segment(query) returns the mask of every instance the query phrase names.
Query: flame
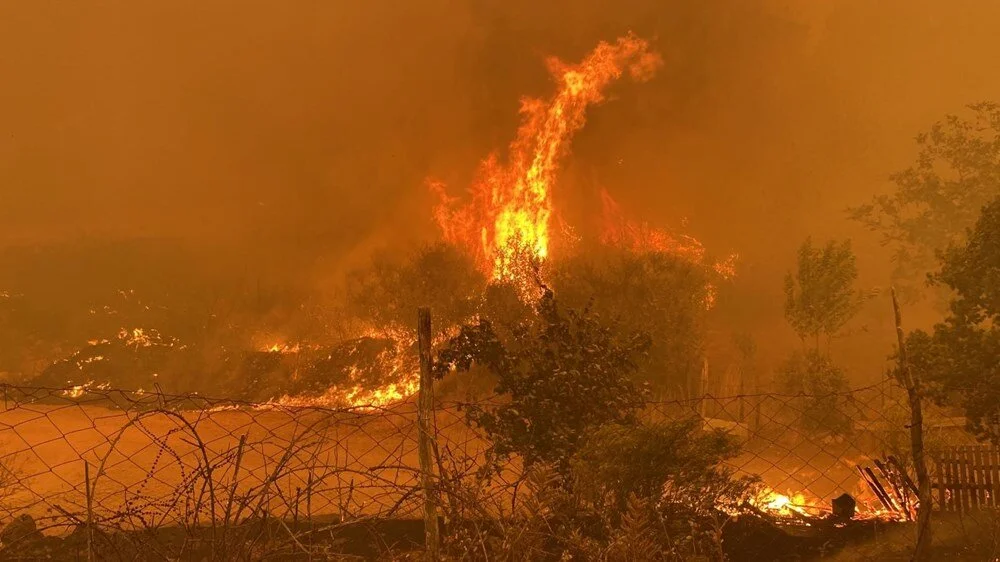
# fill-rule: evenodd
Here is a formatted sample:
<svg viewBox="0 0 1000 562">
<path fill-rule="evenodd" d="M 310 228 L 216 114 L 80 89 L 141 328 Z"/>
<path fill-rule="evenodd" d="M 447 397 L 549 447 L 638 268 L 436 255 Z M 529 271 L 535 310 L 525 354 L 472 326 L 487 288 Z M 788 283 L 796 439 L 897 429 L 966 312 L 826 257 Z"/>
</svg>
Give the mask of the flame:
<svg viewBox="0 0 1000 562">
<path fill-rule="evenodd" d="M 106 390 L 110 388 L 110 383 L 105 382 L 97 385 L 96 386 L 92 380 L 80 385 L 72 386 L 62 391 L 62 395 L 71 398 L 78 398 L 82 396 L 92 389 L 102 390 Z"/>
<path fill-rule="evenodd" d="M 272 344 L 263 346 L 260 351 L 268 353 L 293 354 L 299 353 L 302 349 L 300 344 L 297 343 L 293 345 L 285 343 L 274 343 Z"/>
<path fill-rule="evenodd" d="M 627 70 L 634 80 L 644 80 L 650 77 L 661 62 L 658 56 L 650 52 L 646 41 L 630 35 L 618 39 L 613 45 L 602 41 L 580 64 L 568 65 L 556 59 L 549 59 L 548 65 L 557 86 L 557 92 L 549 100 L 523 99 L 521 105 L 522 122 L 514 141 L 510 144 L 507 163 L 502 165 L 494 154 L 482 163 L 476 180 L 470 190 L 471 200 L 464 205 L 448 195 L 441 183 L 431 181 L 430 186 L 441 198 L 435 210 L 435 218 L 446 240 L 464 248 L 472 254 L 483 272 L 493 280 L 524 283 L 523 270 L 517 263 L 524 260 L 544 261 L 550 254 L 550 223 L 553 214 L 552 193 L 561 159 L 567 153 L 569 141 L 584 125 L 586 108 L 604 100 L 604 90 Z"/>
<path fill-rule="evenodd" d="M 799 515 L 808 517 L 813 515 L 809 513 L 808 509 L 818 509 L 812 504 L 817 503 L 807 501 L 805 494 L 800 492 L 794 493 L 789 490 L 788 495 L 779 493 L 769 488 L 765 488 L 762 492 L 759 497 L 750 502 L 760 509 L 778 517 L 787 518 L 791 518 Z"/>
<path fill-rule="evenodd" d="M 618 203 L 606 190 L 601 190 L 603 215 L 601 240 L 605 244 L 640 253 L 652 252 L 669 254 L 702 268 L 718 279 L 729 280 L 736 276 L 736 265 L 740 256 L 734 252 L 719 262 L 709 263 L 706 259 L 705 247 L 700 241 L 689 235 L 672 233 L 664 229 L 652 227 L 646 223 L 640 223 L 627 219 L 621 210 Z M 704 302 L 706 309 L 714 308 L 718 288 L 710 281 L 705 288 Z"/>
</svg>

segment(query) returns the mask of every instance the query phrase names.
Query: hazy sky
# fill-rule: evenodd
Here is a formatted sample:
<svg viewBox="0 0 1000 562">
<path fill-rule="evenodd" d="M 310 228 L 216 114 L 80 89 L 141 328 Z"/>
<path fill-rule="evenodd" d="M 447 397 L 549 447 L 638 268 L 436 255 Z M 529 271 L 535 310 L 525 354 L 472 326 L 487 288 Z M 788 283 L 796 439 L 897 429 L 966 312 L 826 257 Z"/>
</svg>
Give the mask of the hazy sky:
<svg viewBox="0 0 1000 562">
<path fill-rule="evenodd" d="M 308 263 L 318 258 L 331 270 L 377 246 L 423 239 L 433 234 L 424 177 L 436 175 L 460 189 L 487 151 L 503 148 L 515 132 L 519 95 L 545 96 L 550 90 L 542 58 L 551 54 L 575 61 L 600 41 L 631 31 L 651 40 L 667 64 L 650 83 L 617 87 L 610 102 L 593 110 L 555 195 L 558 206 L 579 207 L 601 186 L 617 196 L 625 210 L 658 225 L 686 224 L 713 249 L 743 253 L 748 284 L 777 285 L 802 237 L 862 234 L 843 218 L 842 209 L 888 187 L 886 176 L 914 159 L 913 134 L 969 102 L 998 98 L 1000 54 L 995 36 L 1000 4 L 992 0 L 808 0 L 764 1 L 426 0 L 422 1 L 80 0 L 69 2 L 28 0 L 0 2 L 0 244 L 102 237 L 182 237 L 198 243 L 285 247 Z M 857 245 L 866 272 L 885 258 L 871 238 L 860 238 Z"/>
</svg>

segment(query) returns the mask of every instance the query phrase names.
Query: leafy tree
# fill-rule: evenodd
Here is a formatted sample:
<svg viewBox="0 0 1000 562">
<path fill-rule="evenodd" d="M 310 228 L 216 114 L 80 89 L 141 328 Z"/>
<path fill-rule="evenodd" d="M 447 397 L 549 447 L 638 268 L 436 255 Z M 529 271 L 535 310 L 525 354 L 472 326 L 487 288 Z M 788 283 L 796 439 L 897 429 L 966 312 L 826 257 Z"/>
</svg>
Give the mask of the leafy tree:
<svg viewBox="0 0 1000 562">
<path fill-rule="evenodd" d="M 950 115 L 916 137 L 919 150 L 915 164 L 890 176 L 896 187 L 893 193 L 876 196 L 871 202 L 849 210 L 853 219 L 882 234 L 883 243 L 894 248 L 896 270 L 893 276 L 913 299 L 926 277 L 937 265 L 937 254 L 950 246 L 963 244 L 967 229 L 973 225 L 981 208 L 1000 193 L 1000 104 L 985 102 L 967 106 L 973 114 L 968 118 Z"/>
<path fill-rule="evenodd" d="M 561 311 L 550 291 L 546 290 L 537 307 L 537 314 L 524 320 L 507 335 L 502 335 L 485 318 L 467 325 L 440 350 L 436 370 L 440 377 L 451 369 L 468 370 L 475 365 L 482 365 L 496 377 L 496 393 L 508 399 L 496 407 L 471 406 L 466 413 L 470 421 L 485 431 L 492 441 L 492 455 L 497 461 L 517 453 L 527 469 L 538 463 L 550 464 L 563 476 L 568 476 L 570 460 L 588 433 L 608 423 L 635 424 L 637 411 L 643 403 L 641 389 L 633 383 L 637 357 L 648 349 L 648 337 L 637 334 L 622 338 L 590 311 Z"/>
<path fill-rule="evenodd" d="M 721 431 L 703 431 L 700 418 L 689 418 L 676 421 L 647 423 L 636 426 L 606 425 L 590 435 L 573 459 L 573 472 L 579 484 L 579 491 L 600 510 L 622 514 L 630 496 L 661 501 L 668 486 L 671 493 L 669 500 L 711 509 L 721 504 L 718 498 L 705 496 L 705 490 L 725 488 L 717 484 L 731 479 L 731 473 L 722 466 L 722 462 L 738 453 L 740 449 L 733 439 Z"/>
<path fill-rule="evenodd" d="M 851 428 L 850 418 L 843 411 L 844 394 L 848 389 L 848 384 L 843 372 L 828 356 L 815 350 L 794 353 L 784 363 L 778 373 L 778 383 L 785 392 L 804 395 L 806 400 L 801 411 L 801 425 L 805 430 L 820 432 L 824 431 L 836 434 L 848 433 Z"/>
<path fill-rule="evenodd" d="M 351 312 L 361 319 L 378 326 L 409 326 L 413 324 L 415 311 L 420 306 L 430 306 L 434 313 L 436 326 L 444 328 L 464 322 L 474 313 L 485 285 L 485 280 L 468 257 L 450 245 L 441 243 L 424 247 L 404 261 L 394 260 L 384 256 L 376 257 L 368 268 L 355 271 L 349 275 L 347 289 Z"/>
<path fill-rule="evenodd" d="M 911 368 L 919 372 L 932 393 L 942 402 L 954 400 L 964 407 L 970 428 L 981 437 L 1000 443 L 1000 197 L 984 208 L 974 227 L 968 232 L 966 244 L 950 248 L 943 256 L 941 272 L 933 280 L 943 283 L 955 292 L 949 316 L 929 333 L 918 330 L 909 334 L 906 342 Z"/>
<path fill-rule="evenodd" d="M 727 507 L 730 512 L 743 508 L 759 489 L 757 477 L 737 476 L 723 462 L 739 453 L 739 448 L 732 438 L 720 431 L 703 431 L 700 418 L 693 417 L 667 422 L 655 422 L 629 426 L 614 424 L 604 426 L 588 437 L 572 462 L 574 482 L 584 506 L 592 509 L 604 523 L 603 541 L 590 539 L 601 548 L 587 548 L 586 552 L 606 552 L 609 559 L 630 560 L 683 559 L 682 552 L 718 550 L 721 546 L 721 530 L 733 518 L 720 510 Z"/>
<path fill-rule="evenodd" d="M 607 321 L 648 333 L 652 342 L 649 352 L 636 370 L 639 380 L 651 383 L 655 388 L 670 391 L 689 388 L 699 374 L 702 365 L 704 329 L 708 283 L 704 270 L 681 258 L 663 253 L 643 253 L 610 250 L 599 254 L 582 255 L 555 265 L 551 273 L 552 283 L 562 302 L 576 308 L 589 307 Z"/>
<path fill-rule="evenodd" d="M 828 341 L 856 314 L 863 300 L 861 296 L 853 287 L 858 275 L 855 258 L 849 240 L 838 243 L 831 241 L 821 248 L 814 247 L 811 240 L 807 239 L 799 249 L 796 273 L 787 273 L 785 280 L 785 317 L 802 340 L 813 339 L 818 351 L 821 335 L 825 335 Z"/>
</svg>

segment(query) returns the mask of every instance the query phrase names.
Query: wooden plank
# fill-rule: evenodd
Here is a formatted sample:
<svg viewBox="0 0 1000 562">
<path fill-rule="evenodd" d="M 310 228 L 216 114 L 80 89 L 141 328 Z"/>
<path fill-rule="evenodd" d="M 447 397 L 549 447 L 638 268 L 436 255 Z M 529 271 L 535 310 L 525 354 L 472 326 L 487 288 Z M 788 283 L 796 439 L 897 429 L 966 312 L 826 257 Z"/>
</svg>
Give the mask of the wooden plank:
<svg viewBox="0 0 1000 562">
<path fill-rule="evenodd" d="M 936 484 L 939 493 L 938 508 L 941 511 L 945 511 L 945 498 L 946 498 L 941 459 L 939 454 L 935 461 L 935 479 L 933 480 Z"/>
<path fill-rule="evenodd" d="M 956 490 L 958 490 L 958 509 L 959 513 L 968 513 L 969 509 L 969 502 L 968 489 L 965 484 L 968 480 L 965 473 L 965 447 L 955 447 L 955 478 Z"/>
<path fill-rule="evenodd" d="M 941 452 L 941 486 L 945 491 L 945 496 L 944 511 L 952 511 L 952 507 L 955 497 L 951 491 L 951 451 L 947 449 Z"/>
<path fill-rule="evenodd" d="M 981 465 L 980 458 L 980 447 L 971 447 L 969 453 L 970 486 L 973 486 L 971 496 L 972 504 L 972 508 L 976 510 L 980 509 L 982 501 L 981 495 L 982 493 L 981 479 L 979 474 Z"/>
<path fill-rule="evenodd" d="M 972 482 L 972 478 L 970 473 L 971 463 L 969 459 L 970 455 L 970 449 L 963 446 L 961 450 L 961 476 L 963 487 L 963 513 L 969 513 L 972 509 L 972 495 L 973 491 Z"/>
<path fill-rule="evenodd" d="M 957 491 L 954 486 L 955 480 L 955 467 L 954 458 L 955 454 L 953 450 L 948 450 L 946 454 L 946 481 L 949 494 L 948 503 L 948 511 L 958 511 L 958 502 Z"/>
<path fill-rule="evenodd" d="M 986 453 L 985 447 L 976 447 L 974 455 L 974 467 L 975 480 L 977 488 L 976 491 L 977 509 L 984 509 L 987 505 L 988 497 L 985 476 L 985 470 L 986 466 L 984 457 Z"/>
<path fill-rule="evenodd" d="M 993 507 L 1000 507 L 1000 447 L 995 447 L 992 449 L 991 458 L 992 459 L 991 466 L 992 466 L 991 471 L 993 487 Z"/>
<path fill-rule="evenodd" d="M 1000 457 L 997 456 L 1000 452 L 1000 448 L 992 447 L 987 449 L 985 462 L 986 466 L 984 472 L 986 476 L 987 486 L 989 496 L 988 503 L 988 507 L 998 507 L 997 495 L 1000 487 L 1000 479 L 997 474 L 1000 463 Z"/>
<path fill-rule="evenodd" d="M 940 456 L 941 470 L 941 486 L 944 493 L 944 500 L 942 504 L 942 511 L 950 511 L 950 506 L 951 498 L 950 493 L 948 490 L 948 454 L 947 450 L 942 451 Z"/>
<path fill-rule="evenodd" d="M 1000 447 L 993 447 L 991 453 L 991 469 L 990 471 L 992 479 L 992 507 L 1000 507 Z"/>
</svg>

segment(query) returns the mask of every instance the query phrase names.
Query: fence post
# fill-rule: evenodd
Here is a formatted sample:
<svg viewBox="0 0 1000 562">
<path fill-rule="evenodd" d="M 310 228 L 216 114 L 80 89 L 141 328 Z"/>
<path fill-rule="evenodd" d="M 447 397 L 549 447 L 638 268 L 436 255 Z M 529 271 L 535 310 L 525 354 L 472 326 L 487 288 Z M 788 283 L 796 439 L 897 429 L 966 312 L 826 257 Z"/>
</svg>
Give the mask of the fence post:
<svg viewBox="0 0 1000 562">
<path fill-rule="evenodd" d="M 905 344 L 905 338 L 897 296 L 893 286 L 891 292 L 898 343 L 899 376 L 907 391 L 911 415 L 910 426 L 911 446 L 918 487 L 918 496 L 919 500 L 917 518 L 918 525 L 913 560 L 919 562 L 929 560 L 932 534 L 930 524 L 932 505 L 930 478 L 927 469 L 923 445 L 921 391 L 919 374 L 911 371 L 908 363 Z"/>
<path fill-rule="evenodd" d="M 424 495 L 424 515 L 426 552 L 425 559 L 429 562 L 438 562 L 439 556 L 438 521 L 436 507 L 437 499 L 433 481 L 433 471 L 431 455 L 431 437 L 430 433 L 433 404 L 433 376 L 431 366 L 431 314 L 429 308 L 421 307 L 418 311 L 418 339 L 420 366 L 420 382 L 418 400 L 418 451 L 421 474 L 421 483 Z"/>
<path fill-rule="evenodd" d="M 89 465 L 88 461 L 84 460 L 85 468 L 84 472 L 85 484 L 86 506 L 87 511 L 86 518 L 86 532 L 87 558 L 88 562 L 94 562 L 93 539 L 93 517 L 92 494 Z"/>
</svg>

